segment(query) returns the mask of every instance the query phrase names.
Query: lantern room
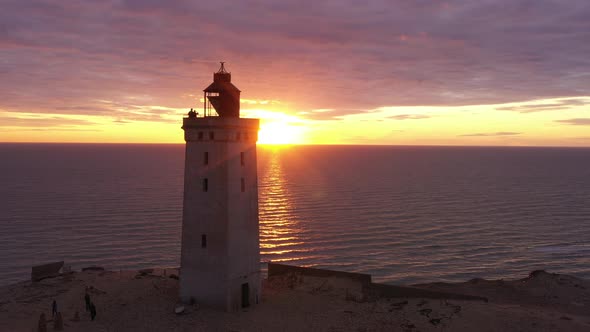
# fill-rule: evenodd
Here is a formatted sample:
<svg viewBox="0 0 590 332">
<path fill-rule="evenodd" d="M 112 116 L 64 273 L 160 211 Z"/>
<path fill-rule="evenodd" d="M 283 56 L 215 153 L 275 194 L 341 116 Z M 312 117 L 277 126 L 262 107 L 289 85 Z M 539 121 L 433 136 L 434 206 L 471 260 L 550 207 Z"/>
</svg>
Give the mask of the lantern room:
<svg viewBox="0 0 590 332">
<path fill-rule="evenodd" d="M 239 118 L 240 114 L 240 90 L 231 83 L 231 73 L 227 71 L 224 66 L 224 62 L 221 62 L 220 69 L 213 75 L 214 79 L 212 83 L 204 90 L 204 116 L 236 117 Z"/>
</svg>

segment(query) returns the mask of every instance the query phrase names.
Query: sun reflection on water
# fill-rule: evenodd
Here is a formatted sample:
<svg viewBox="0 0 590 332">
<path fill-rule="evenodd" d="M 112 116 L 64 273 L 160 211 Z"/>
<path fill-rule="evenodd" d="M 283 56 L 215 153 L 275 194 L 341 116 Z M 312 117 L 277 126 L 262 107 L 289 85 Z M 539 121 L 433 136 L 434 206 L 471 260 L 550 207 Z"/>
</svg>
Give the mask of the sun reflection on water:
<svg viewBox="0 0 590 332">
<path fill-rule="evenodd" d="M 297 260 L 302 258 L 307 250 L 303 249 L 304 243 L 300 236 L 301 230 L 294 209 L 293 203 L 286 178 L 283 171 L 278 150 L 268 149 L 263 152 L 268 155 L 269 160 L 266 164 L 266 168 L 262 170 L 261 179 L 259 187 L 260 193 L 259 201 L 260 207 L 260 245 L 262 260 L 266 262 L 271 260 L 275 262 Z"/>
</svg>

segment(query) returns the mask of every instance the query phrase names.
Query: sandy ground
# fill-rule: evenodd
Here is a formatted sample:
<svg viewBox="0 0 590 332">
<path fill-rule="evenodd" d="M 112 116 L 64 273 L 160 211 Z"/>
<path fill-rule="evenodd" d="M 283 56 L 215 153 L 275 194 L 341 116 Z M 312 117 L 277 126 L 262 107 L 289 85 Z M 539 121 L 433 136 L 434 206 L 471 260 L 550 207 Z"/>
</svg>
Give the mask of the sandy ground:
<svg viewBox="0 0 590 332">
<path fill-rule="evenodd" d="M 358 283 L 344 279 L 295 276 L 281 277 L 263 281 L 263 303 L 239 312 L 229 313 L 188 305 L 184 314 L 176 315 L 173 310 L 177 304 L 178 280 L 169 277 L 178 271 L 157 269 L 152 272 L 141 274 L 136 271 L 113 272 L 109 271 L 79 272 L 34 283 L 24 282 L 0 288 L 0 331 L 37 331 L 37 323 L 41 312 L 51 319 L 51 304 L 54 298 L 64 318 L 65 331 L 352 331 L 360 332 L 369 331 L 590 331 L 590 282 L 568 276 L 537 272 L 522 280 L 504 281 L 488 281 L 479 279 L 457 284 L 432 283 L 418 286 L 431 290 L 460 293 L 487 297 L 489 302 L 411 298 L 386 298 L 365 295 Z M 98 310 L 96 320 L 92 321 L 85 310 L 84 295 L 87 286 L 91 288 L 89 293 Z M 54 331 L 52 321 L 47 324 L 47 331 Z M 80 317 L 79 321 L 72 320 L 77 310 Z"/>
</svg>

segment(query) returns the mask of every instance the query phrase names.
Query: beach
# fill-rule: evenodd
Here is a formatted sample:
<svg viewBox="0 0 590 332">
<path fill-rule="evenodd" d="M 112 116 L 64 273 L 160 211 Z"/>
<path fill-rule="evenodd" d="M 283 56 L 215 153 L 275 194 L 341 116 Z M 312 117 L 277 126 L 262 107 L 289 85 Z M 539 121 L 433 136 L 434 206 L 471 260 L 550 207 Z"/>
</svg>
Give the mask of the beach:
<svg viewBox="0 0 590 332">
<path fill-rule="evenodd" d="M 261 303 L 237 312 L 225 312 L 199 306 L 198 302 L 192 305 L 178 303 L 178 269 L 148 269 L 139 271 L 94 271 L 74 272 L 36 282 L 26 281 L 0 287 L 0 331 L 37 331 L 39 317 L 43 312 L 49 320 L 46 331 L 53 331 L 52 304 L 54 298 L 64 321 L 64 331 L 358 331 L 590 331 L 590 281 L 569 276 L 536 271 L 518 280 L 492 280 L 476 279 L 460 283 L 431 283 L 415 285 L 412 289 L 474 296 L 471 300 L 419 297 L 399 297 L 368 290 L 357 280 L 341 276 L 331 277 L 311 276 L 293 273 L 264 279 Z M 98 312 L 93 322 L 86 311 L 84 297 L 87 291 Z M 184 305 L 184 312 L 176 315 L 175 308 Z M 74 319 L 78 311 L 79 320 Z"/>
</svg>

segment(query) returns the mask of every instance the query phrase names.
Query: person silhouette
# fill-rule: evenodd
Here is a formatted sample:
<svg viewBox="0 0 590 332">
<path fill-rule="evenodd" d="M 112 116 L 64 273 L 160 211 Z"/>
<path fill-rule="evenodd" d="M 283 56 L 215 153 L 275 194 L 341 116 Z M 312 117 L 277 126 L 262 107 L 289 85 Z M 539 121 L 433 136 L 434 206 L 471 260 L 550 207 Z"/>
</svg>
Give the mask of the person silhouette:
<svg viewBox="0 0 590 332">
<path fill-rule="evenodd" d="M 89 311 L 90 307 L 90 297 L 88 293 L 88 286 L 86 286 L 85 291 L 85 295 L 84 297 L 85 301 L 85 305 L 86 311 Z"/>
<path fill-rule="evenodd" d="M 54 299 L 52 303 L 52 316 L 54 319 L 57 313 L 57 303 L 55 299 Z"/>
<path fill-rule="evenodd" d="M 94 304 L 95 303 L 90 302 L 90 310 L 91 320 L 94 321 L 96 316 L 96 308 Z"/>
</svg>

